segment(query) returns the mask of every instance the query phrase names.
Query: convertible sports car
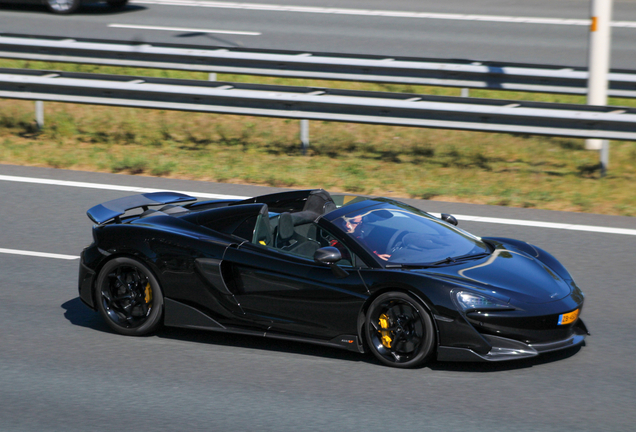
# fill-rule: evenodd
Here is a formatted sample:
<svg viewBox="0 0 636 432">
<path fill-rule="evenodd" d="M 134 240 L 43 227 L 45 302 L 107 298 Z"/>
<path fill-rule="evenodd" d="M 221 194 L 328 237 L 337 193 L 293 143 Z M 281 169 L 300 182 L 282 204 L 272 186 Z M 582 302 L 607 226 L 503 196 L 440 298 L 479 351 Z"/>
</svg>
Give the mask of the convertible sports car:
<svg viewBox="0 0 636 432">
<path fill-rule="evenodd" d="M 148 193 L 114 200 L 92 207 L 87 214 L 96 224 L 93 228 L 94 242 L 82 251 L 79 278 L 79 294 L 84 303 L 99 311 L 110 327 L 123 335 L 145 335 L 165 325 L 311 342 L 361 352 L 371 351 L 383 364 L 398 367 L 418 367 L 434 356 L 441 361 L 495 361 L 525 358 L 582 344 L 588 331 L 579 317 L 585 297 L 565 268 L 550 253 L 522 241 L 503 238 L 479 238 L 458 228 L 456 218 L 445 214 L 439 218 L 393 199 L 330 194 L 320 189 L 271 194 L 244 200 L 204 201 L 175 192 Z"/>
</svg>

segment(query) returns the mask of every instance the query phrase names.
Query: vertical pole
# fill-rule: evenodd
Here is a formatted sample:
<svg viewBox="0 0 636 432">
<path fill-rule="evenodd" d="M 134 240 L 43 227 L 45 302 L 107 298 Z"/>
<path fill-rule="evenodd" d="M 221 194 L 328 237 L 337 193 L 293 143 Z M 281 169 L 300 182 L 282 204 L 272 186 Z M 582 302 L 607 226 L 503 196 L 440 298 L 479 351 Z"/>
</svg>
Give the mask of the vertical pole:
<svg viewBox="0 0 636 432">
<path fill-rule="evenodd" d="M 300 121 L 300 135 L 302 154 L 306 155 L 308 147 L 309 147 L 309 122 L 307 119 L 303 119 L 301 120 Z"/>
<path fill-rule="evenodd" d="M 607 105 L 607 99 L 608 77 L 610 60 L 611 22 L 612 0 L 591 0 L 591 20 L 589 46 L 588 67 L 589 71 L 588 88 L 588 96 L 587 101 L 588 105 Z M 599 139 L 588 139 L 586 142 L 586 149 L 600 151 L 601 174 L 603 176 L 607 168 L 606 164 L 609 158 L 609 143 Z M 607 153 L 605 159 L 603 153 Z"/>
<path fill-rule="evenodd" d="M 43 101 L 38 100 L 36 101 L 35 102 L 35 114 L 36 124 L 38 129 L 42 129 L 44 126 L 44 114 Z"/>
<path fill-rule="evenodd" d="M 462 88 L 461 91 L 461 97 L 469 97 L 469 88 Z"/>
<path fill-rule="evenodd" d="M 609 140 L 601 140 L 602 142 L 601 148 L 599 152 L 600 154 L 601 173 L 601 177 L 605 177 L 609 163 Z"/>
<path fill-rule="evenodd" d="M 216 81 L 217 79 L 217 74 L 215 73 L 209 73 L 209 75 L 208 80 L 211 81 Z"/>
</svg>

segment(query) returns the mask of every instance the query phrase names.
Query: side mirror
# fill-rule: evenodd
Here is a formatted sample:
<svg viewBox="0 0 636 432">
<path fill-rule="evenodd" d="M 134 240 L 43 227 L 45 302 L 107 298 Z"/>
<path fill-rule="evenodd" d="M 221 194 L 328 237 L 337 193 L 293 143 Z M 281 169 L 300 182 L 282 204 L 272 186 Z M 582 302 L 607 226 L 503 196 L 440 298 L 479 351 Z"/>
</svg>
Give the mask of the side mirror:
<svg viewBox="0 0 636 432">
<path fill-rule="evenodd" d="M 342 259 L 341 252 L 335 247 L 328 246 L 330 247 L 324 247 L 320 248 L 316 251 L 314 255 L 314 259 L 316 262 L 329 265 L 334 264 Z"/>
<path fill-rule="evenodd" d="M 336 264 L 336 263 L 342 259 L 341 252 L 337 248 L 328 246 L 330 247 L 323 247 L 317 250 L 314 255 L 314 260 L 318 263 L 329 265 L 333 273 L 336 277 L 341 278 L 347 277 L 350 274 Z"/>
<path fill-rule="evenodd" d="M 456 218 L 450 214 L 442 213 L 441 215 L 441 219 L 455 226 L 459 225 L 458 224 L 458 222 Z"/>
</svg>

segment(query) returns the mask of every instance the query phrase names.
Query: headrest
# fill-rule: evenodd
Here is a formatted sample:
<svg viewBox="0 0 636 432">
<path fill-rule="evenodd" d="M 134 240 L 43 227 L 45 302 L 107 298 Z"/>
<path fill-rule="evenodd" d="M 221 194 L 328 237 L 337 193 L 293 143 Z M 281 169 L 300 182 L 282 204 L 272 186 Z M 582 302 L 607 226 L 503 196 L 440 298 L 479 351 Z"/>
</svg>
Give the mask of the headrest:
<svg viewBox="0 0 636 432">
<path fill-rule="evenodd" d="M 252 241 L 254 243 L 258 243 L 267 245 L 271 244 L 272 236 L 268 214 L 268 206 L 265 204 L 263 204 L 259 212 L 256 224 Z"/>
<path fill-rule="evenodd" d="M 307 211 L 315 213 L 321 215 L 336 209 L 336 206 L 328 192 L 322 189 L 318 189 L 311 192 L 307 199 L 303 208 L 303 212 Z"/>
<path fill-rule="evenodd" d="M 294 225 L 293 221 L 292 216 L 289 212 L 285 212 L 280 214 L 278 224 L 278 235 L 281 240 L 286 240 L 292 237 L 294 233 Z"/>
</svg>

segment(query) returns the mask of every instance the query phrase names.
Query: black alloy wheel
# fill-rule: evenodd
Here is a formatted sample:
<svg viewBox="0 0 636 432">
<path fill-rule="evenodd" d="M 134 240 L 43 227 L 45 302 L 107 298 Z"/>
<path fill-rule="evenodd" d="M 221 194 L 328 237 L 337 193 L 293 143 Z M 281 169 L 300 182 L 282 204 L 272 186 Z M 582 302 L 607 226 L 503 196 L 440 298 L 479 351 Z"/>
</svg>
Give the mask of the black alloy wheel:
<svg viewBox="0 0 636 432">
<path fill-rule="evenodd" d="M 79 8 L 80 4 L 80 0 L 46 0 L 45 5 L 49 11 L 58 14 L 70 14 L 74 12 Z"/>
<path fill-rule="evenodd" d="M 435 344 L 435 335 L 432 318 L 423 305 L 412 296 L 401 292 L 390 292 L 381 295 L 373 301 L 366 314 L 365 331 L 365 337 L 372 353 L 385 365 L 401 368 L 409 368 L 423 365 L 428 359 L 434 350 Z"/>
<path fill-rule="evenodd" d="M 138 261 L 130 258 L 120 257 L 107 262 L 100 272 L 95 287 L 95 297 L 99 311 L 110 327 L 117 332 L 125 335 L 138 336 L 145 335 L 157 329 L 160 324 L 163 311 L 163 296 L 158 282 L 152 273 L 145 265 Z"/>
</svg>

